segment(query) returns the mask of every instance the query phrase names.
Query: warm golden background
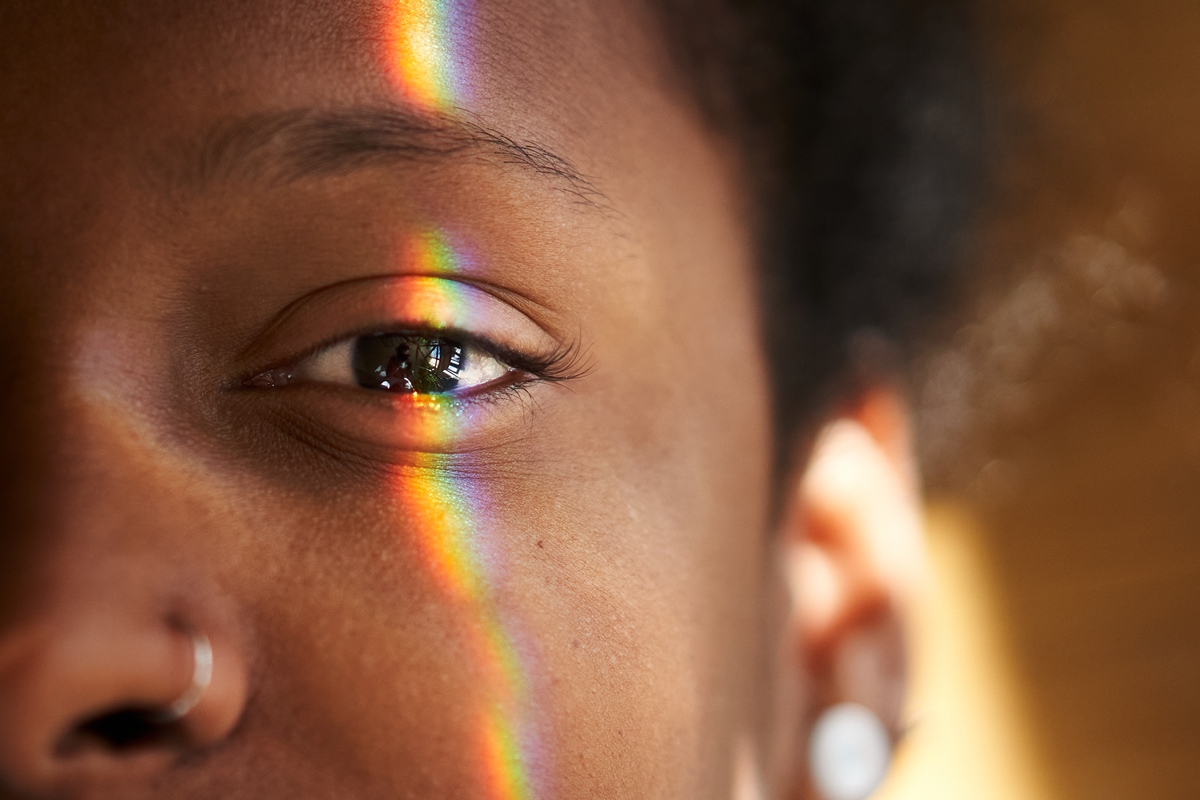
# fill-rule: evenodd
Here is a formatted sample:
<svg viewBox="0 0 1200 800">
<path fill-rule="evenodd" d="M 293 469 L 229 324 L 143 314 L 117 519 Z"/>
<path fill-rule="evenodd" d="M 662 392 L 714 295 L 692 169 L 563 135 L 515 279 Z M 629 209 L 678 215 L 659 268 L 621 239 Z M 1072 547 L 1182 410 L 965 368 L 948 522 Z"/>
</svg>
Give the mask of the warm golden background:
<svg viewBox="0 0 1200 800">
<path fill-rule="evenodd" d="M 938 580 L 919 622 L 914 723 L 884 800 L 1156 800 L 1200 798 L 1200 117 L 1200 1 L 1187 0 L 991 0 L 981 24 L 989 39 L 997 174 L 990 214 L 970 260 L 981 275 L 952 330 L 952 345 L 931 352 L 916 390 L 930 488 L 931 554 Z"/>
</svg>

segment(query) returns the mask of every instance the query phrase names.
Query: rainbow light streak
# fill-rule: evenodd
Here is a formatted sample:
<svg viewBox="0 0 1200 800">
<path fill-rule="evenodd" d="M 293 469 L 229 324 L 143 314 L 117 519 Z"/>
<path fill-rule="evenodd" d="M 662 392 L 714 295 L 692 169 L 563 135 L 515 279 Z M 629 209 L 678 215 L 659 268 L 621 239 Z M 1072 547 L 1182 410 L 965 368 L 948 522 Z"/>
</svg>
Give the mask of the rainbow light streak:
<svg viewBox="0 0 1200 800">
<path fill-rule="evenodd" d="M 543 752 L 529 718 L 535 649 L 512 620 L 505 620 L 496 606 L 495 593 L 504 576 L 502 553 L 491 550 L 484 522 L 490 517 L 488 498 L 478 481 L 455 474 L 451 455 L 426 454 L 410 473 L 397 479 L 396 492 L 413 521 L 413 530 L 430 574 L 449 600 L 459 604 L 467 611 L 470 646 L 482 670 L 482 707 L 477 720 L 476 743 L 483 787 L 491 800 L 534 800 L 538 795 L 530 778 L 530 767 L 545 775 Z M 405 249 L 406 266 L 423 274 L 461 273 L 467 263 L 441 234 L 427 234 L 414 238 Z M 429 395 L 421 400 L 441 412 L 420 414 L 429 436 L 441 440 L 456 420 L 445 399 Z M 446 280 L 444 292 L 428 301 L 454 318 L 460 316 L 469 299 L 453 280 Z"/>
<path fill-rule="evenodd" d="M 462 103 L 466 95 L 470 40 L 466 30 L 466 22 L 469 18 L 473 0 L 393 0 L 388 22 L 389 64 L 394 81 L 406 99 L 420 110 L 430 112 L 444 112 Z"/>
</svg>

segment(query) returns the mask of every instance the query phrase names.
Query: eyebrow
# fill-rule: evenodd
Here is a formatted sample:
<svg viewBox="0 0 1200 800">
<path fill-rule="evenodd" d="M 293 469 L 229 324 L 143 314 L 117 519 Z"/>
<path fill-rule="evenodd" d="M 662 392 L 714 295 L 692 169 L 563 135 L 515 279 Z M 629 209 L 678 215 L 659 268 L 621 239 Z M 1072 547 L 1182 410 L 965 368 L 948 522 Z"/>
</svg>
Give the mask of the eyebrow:
<svg viewBox="0 0 1200 800">
<path fill-rule="evenodd" d="M 538 142 L 518 139 L 468 119 L 441 114 L 417 114 L 398 106 L 365 106 L 329 110 L 301 109 L 252 116 L 221 123 L 200 140 L 193 163 L 193 179 L 200 185 L 243 177 L 266 180 L 274 184 L 295 182 L 310 177 L 339 174 L 397 162 L 436 162 L 474 156 L 504 167 L 514 167 L 554 183 L 578 203 L 604 211 L 612 211 L 611 204 L 592 179 L 580 172 L 571 161 Z"/>
</svg>

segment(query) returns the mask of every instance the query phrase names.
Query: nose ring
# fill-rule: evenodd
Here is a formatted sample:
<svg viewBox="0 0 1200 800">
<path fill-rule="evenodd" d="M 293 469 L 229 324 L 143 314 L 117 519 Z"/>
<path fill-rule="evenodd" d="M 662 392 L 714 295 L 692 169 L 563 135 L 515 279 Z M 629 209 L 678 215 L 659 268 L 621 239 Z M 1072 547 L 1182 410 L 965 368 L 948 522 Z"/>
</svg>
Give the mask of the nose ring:
<svg viewBox="0 0 1200 800">
<path fill-rule="evenodd" d="M 158 714 L 159 721 L 164 724 L 176 722 L 182 719 L 194 709 L 201 699 L 211 683 L 213 671 L 213 653 L 211 643 L 208 637 L 202 633 L 194 633 L 191 638 L 193 651 L 193 670 L 190 685 L 178 698 Z"/>
</svg>

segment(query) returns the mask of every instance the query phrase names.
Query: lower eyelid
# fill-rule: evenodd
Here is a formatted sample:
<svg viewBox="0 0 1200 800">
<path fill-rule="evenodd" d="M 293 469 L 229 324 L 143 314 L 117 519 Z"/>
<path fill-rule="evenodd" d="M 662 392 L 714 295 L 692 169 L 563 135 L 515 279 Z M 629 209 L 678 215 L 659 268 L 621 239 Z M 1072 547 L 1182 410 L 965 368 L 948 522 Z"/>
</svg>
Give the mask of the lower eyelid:
<svg viewBox="0 0 1200 800">
<path fill-rule="evenodd" d="M 411 463 L 416 454 L 442 453 L 447 454 L 490 450 L 529 435 L 532 408 L 523 398 L 527 393 L 522 383 L 503 384 L 495 390 L 466 396 L 406 394 L 358 390 L 322 391 L 317 385 L 297 386 L 299 391 L 266 395 L 277 412 L 268 418 L 284 433 L 295 437 L 297 445 L 337 459 L 345 456 L 383 465 Z"/>
</svg>

